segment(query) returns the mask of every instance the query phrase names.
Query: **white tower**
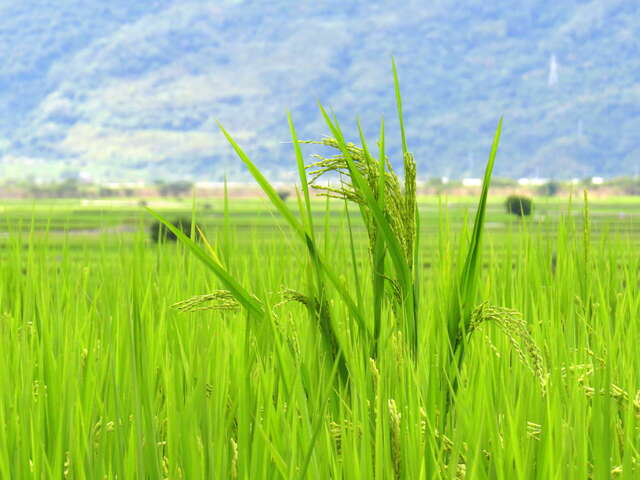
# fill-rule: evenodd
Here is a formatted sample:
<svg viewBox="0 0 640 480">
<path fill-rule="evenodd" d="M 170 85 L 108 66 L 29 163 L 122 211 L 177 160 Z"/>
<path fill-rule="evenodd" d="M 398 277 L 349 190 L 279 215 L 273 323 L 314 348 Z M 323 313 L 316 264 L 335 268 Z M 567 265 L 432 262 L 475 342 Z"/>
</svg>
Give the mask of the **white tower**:
<svg viewBox="0 0 640 480">
<path fill-rule="evenodd" d="M 549 68 L 548 84 L 551 88 L 558 83 L 558 65 L 557 60 L 555 54 L 552 54 L 550 59 Z"/>
</svg>

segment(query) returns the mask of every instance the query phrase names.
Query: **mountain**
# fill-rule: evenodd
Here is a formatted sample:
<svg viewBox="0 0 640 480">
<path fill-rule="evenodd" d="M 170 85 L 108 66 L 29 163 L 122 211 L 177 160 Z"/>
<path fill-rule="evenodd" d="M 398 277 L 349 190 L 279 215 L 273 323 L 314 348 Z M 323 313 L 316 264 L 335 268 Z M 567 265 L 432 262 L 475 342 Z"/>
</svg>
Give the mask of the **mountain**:
<svg viewBox="0 0 640 480">
<path fill-rule="evenodd" d="M 499 117 L 504 116 L 504 130 L 495 174 L 506 176 L 580 177 L 637 174 L 640 167 L 640 80 L 637 59 L 640 52 L 640 4 L 619 0 L 522 1 L 516 6 L 512 1 L 447 0 L 392 2 L 374 1 L 270 2 L 159 0 L 146 2 L 82 0 L 26 0 L 0 3 L 0 176 L 49 177 L 87 175 L 99 180 L 178 178 L 219 180 L 225 173 L 237 180 L 247 176 L 215 123 L 219 120 L 272 179 L 289 179 L 294 165 L 286 112 L 291 111 L 300 138 L 315 139 L 327 134 L 316 102 L 331 108 L 354 141 L 358 117 L 372 144 L 384 114 L 389 155 L 397 159 L 400 146 L 390 61 L 394 56 L 399 70 L 409 146 L 416 156 L 420 175 L 480 176 Z"/>
</svg>

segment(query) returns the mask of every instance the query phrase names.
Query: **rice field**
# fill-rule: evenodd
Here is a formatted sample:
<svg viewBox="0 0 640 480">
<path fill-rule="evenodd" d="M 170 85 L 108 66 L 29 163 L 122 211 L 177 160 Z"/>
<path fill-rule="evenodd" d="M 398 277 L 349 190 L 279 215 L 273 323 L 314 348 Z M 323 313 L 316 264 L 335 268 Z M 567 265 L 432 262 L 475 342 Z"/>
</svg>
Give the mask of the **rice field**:
<svg viewBox="0 0 640 480">
<path fill-rule="evenodd" d="M 384 123 L 374 152 L 361 134 L 359 145 L 347 144 L 337 122 L 322 111 L 331 135 L 318 143 L 337 154 L 305 161 L 291 120 L 292 146 L 300 180 L 296 196 L 285 202 L 225 129 L 221 130 L 264 192 L 264 198 L 150 202 L 146 205 L 71 201 L 4 201 L 0 229 L 0 436 L 0 478 L 155 479 L 461 479 L 640 479 L 640 378 L 639 369 L 640 201 L 630 198 L 591 200 L 580 192 L 570 199 L 536 199 L 533 217 L 518 219 L 505 213 L 503 198 L 490 196 L 489 187 L 502 124 L 498 125 L 479 198 L 419 198 L 416 193 L 416 164 L 406 145 L 396 82 L 403 151 L 401 175 L 394 171 L 385 153 Z M 153 242 L 148 233 L 154 220 L 179 240 Z M 195 220 L 189 232 L 176 227 L 180 216 Z M 328 188 L 324 178 L 337 174 L 343 181 Z"/>
<path fill-rule="evenodd" d="M 0 340 L 2 344 L 0 391 L 0 473 L 5 478 L 638 478 L 639 358 L 637 354 L 640 212 L 638 202 L 628 198 L 590 201 L 586 217 L 583 199 L 537 199 L 535 217 L 524 222 L 503 212 L 502 199 L 489 197 L 474 306 L 497 309 L 468 336 L 464 358 L 453 374 L 447 362 L 451 291 L 470 240 L 476 204 L 469 198 L 419 199 L 420 243 L 416 276 L 420 282 L 417 355 L 406 341 L 402 312 L 395 311 L 388 284 L 380 304 L 381 334 L 375 352 L 337 289 L 328 284 L 323 293 L 342 353 L 336 358 L 318 326 L 318 313 L 294 297 L 308 294 L 314 281 L 309 254 L 292 235 L 292 231 L 266 199 L 230 200 L 183 201 L 157 210 L 168 219 L 195 214 L 221 263 L 265 311 L 260 315 L 248 311 L 230 297 L 215 295 L 191 313 L 170 306 L 192 297 L 229 288 L 183 244 L 152 244 L 147 231 L 152 215 L 138 206 L 93 206 L 74 201 L 4 202 L 0 259 Z M 375 318 L 368 235 L 356 207 L 347 217 L 343 201 L 311 199 L 316 244 L 372 332 Z M 531 338 L 524 338 L 510 317 L 522 319 Z M 539 352 L 536 364 L 529 350 Z"/>
</svg>

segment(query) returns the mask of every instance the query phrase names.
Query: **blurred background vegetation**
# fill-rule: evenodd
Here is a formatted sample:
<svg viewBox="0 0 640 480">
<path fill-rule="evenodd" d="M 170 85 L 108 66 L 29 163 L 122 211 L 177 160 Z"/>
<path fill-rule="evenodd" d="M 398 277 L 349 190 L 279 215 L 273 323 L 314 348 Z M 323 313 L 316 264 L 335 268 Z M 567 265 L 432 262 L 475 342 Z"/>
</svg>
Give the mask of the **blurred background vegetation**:
<svg viewBox="0 0 640 480">
<path fill-rule="evenodd" d="M 241 1 L 206 2 L 161 0 L 141 4 L 115 0 L 107 4 L 94 0 L 26 0 L 0 4 L 0 177 L 9 178 L 41 177 L 46 180 L 61 180 L 67 171 L 97 181 L 208 179 L 248 179 L 213 123 L 220 119 L 272 179 L 291 180 L 291 150 L 284 114 L 290 108 L 302 138 L 315 139 L 326 133 L 316 106 L 316 99 L 331 107 L 347 126 L 359 114 L 367 137 L 375 138 L 381 112 L 385 114 L 390 131 L 396 128 L 389 67 L 392 54 L 398 63 L 404 99 L 409 146 L 416 155 L 420 177 L 479 177 L 486 160 L 492 132 L 500 115 L 505 114 L 505 128 L 495 174 L 506 177 L 571 178 L 637 176 L 640 168 L 640 93 L 636 63 L 639 51 L 640 4 L 618 0 L 521 1 L 517 6 L 505 0 L 491 2 L 440 0 L 427 3 L 411 0 L 400 4 L 384 1 L 297 3 L 278 1 L 250 5 Z M 399 144 L 389 141 L 390 157 L 398 159 Z M 627 188 L 636 191 L 635 180 Z"/>
</svg>

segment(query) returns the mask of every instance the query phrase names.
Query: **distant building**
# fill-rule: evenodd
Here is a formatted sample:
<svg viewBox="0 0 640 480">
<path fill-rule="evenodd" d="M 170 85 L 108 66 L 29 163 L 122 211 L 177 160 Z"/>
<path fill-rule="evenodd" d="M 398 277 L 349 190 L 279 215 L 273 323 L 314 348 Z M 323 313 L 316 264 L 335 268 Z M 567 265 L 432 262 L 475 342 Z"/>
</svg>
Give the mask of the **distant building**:
<svg viewBox="0 0 640 480">
<path fill-rule="evenodd" d="M 465 187 L 477 187 L 482 186 L 482 179 L 478 178 L 466 178 L 462 180 L 462 185 Z"/>
<path fill-rule="evenodd" d="M 523 186 L 539 186 L 544 185 L 549 182 L 549 179 L 542 178 L 538 178 L 534 177 L 535 178 L 521 178 L 517 180 L 518 185 Z"/>
<path fill-rule="evenodd" d="M 143 181 L 136 181 L 132 182 L 114 182 L 106 183 L 104 186 L 108 188 L 117 189 L 123 189 L 127 188 L 132 189 L 144 188 L 145 184 Z"/>
</svg>

